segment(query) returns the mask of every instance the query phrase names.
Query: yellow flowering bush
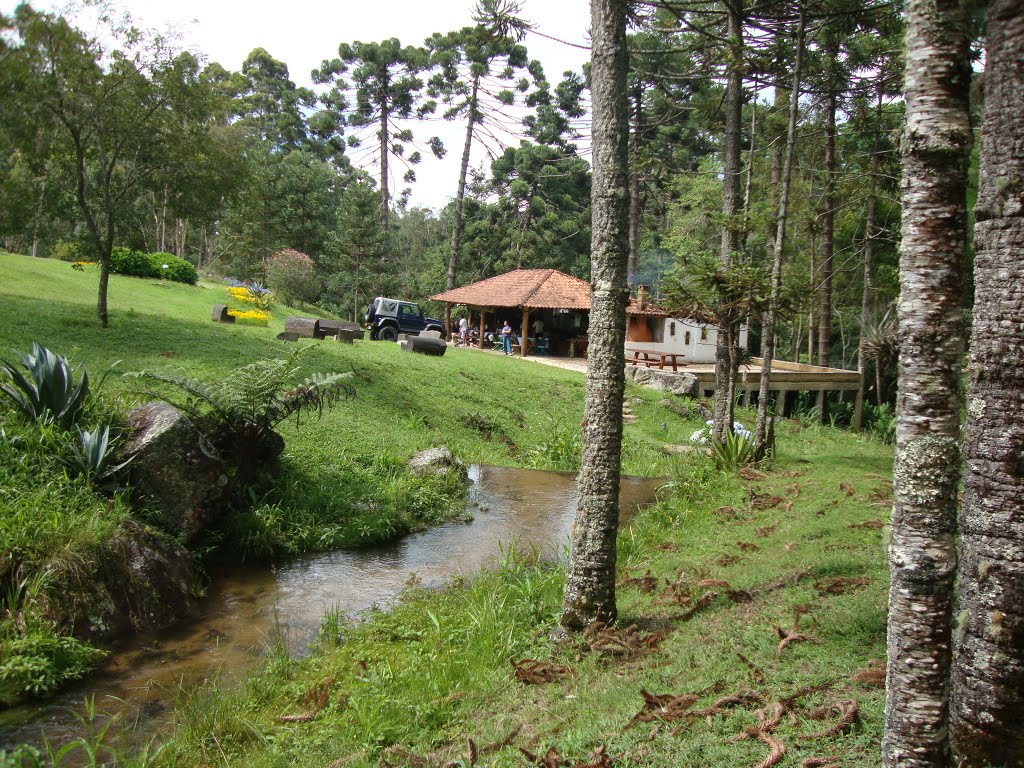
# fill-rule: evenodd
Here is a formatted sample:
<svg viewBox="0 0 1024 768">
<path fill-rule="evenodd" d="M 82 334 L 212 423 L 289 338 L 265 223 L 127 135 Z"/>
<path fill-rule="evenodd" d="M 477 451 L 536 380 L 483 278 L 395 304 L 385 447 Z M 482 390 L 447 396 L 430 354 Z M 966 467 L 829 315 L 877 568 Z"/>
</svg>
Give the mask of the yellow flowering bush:
<svg viewBox="0 0 1024 768">
<path fill-rule="evenodd" d="M 237 322 L 243 324 L 266 326 L 271 318 L 271 313 L 259 309 L 245 310 L 235 310 L 233 309 L 228 311 L 228 315 L 234 317 Z"/>
<path fill-rule="evenodd" d="M 273 293 L 258 283 L 238 283 L 240 284 L 229 285 L 226 289 L 230 297 L 236 301 L 253 306 L 257 309 L 270 311 L 273 301 Z"/>
</svg>

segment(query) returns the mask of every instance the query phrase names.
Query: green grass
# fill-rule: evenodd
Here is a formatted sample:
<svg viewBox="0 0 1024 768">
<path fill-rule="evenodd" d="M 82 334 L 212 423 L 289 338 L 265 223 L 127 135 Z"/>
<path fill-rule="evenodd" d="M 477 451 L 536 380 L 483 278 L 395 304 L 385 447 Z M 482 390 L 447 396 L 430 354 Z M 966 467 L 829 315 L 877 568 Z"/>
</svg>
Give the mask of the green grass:
<svg viewBox="0 0 1024 768">
<path fill-rule="evenodd" d="M 181 693 L 174 729 L 156 756 L 133 758 L 136 765 L 323 766 L 343 758 L 346 766 L 443 764 L 466 758 L 467 738 L 482 748 L 521 728 L 510 744 L 480 757 L 476 765 L 524 766 L 518 746 L 539 754 L 551 747 L 576 762 L 604 744 L 616 765 L 757 765 L 768 752 L 757 740 L 729 741 L 756 720 L 756 710 L 807 686 L 831 681 L 833 687 L 799 698 L 774 733 L 790 750 L 781 765 L 798 765 L 806 757 L 834 755 L 841 766 L 878 766 L 884 692 L 849 678 L 871 660 L 884 658 L 886 574 L 881 530 L 856 525 L 885 518 L 892 454 L 883 444 L 830 429 L 789 422 L 778 427 L 779 456 L 762 479 L 746 480 L 719 470 L 704 455 L 666 456 L 663 444 L 683 443 L 700 422 L 663 405 L 664 393 L 630 388 L 627 393 L 637 420 L 625 427 L 624 472 L 671 477 L 663 502 L 642 514 L 619 536 L 621 578 L 649 573 L 658 581 L 653 594 L 625 585 L 619 591 L 620 628 L 635 625 L 640 635 L 667 631 L 659 647 L 622 657 L 595 652 L 580 642 L 553 648 L 548 639 L 558 617 L 564 573 L 511 551 L 502 568 L 440 592 L 410 590 L 401 605 L 353 627 L 327 616 L 317 652 L 299 661 L 274 651 L 241 686 L 212 685 Z M 288 443 L 281 494 L 257 503 L 249 533 L 307 548 L 331 525 L 315 511 L 348 492 L 395 509 L 433 509 L 450 489 L 406 485 L 400 464 L 414 451 L 444 443 L 465 461 L 555 467 L 569 458 L 582 409 L 583 377 L 573 372 L 453 348 L 443 359 L 404 354 L 394 345 L 368 342 L 352 346 L 321 342 L 304 359 L 309 371 L 353 370 L 357 396 L 317 421 L 283 430 Z M 214 286 L 191 288 L 112 277 L 112 329 L 101 332 L 93 321 L 94 282 L 62 264 L 0 255 L 6 280 L 0 288 L 0 344 L 23 349 L 34 339 L 98 370 L 122 357 L 125 369 L 154 368 L 216 378 L 258 356 L 279 356 L 286 347 L 272 339 L 278 328 L 230 327 L 208 322 L 209 306 L 222 300 Z M 753 690 L 760 699 L 711 717 L 666 725 L 652 735 L 656 722 L 626 727 L 643 703 L 641 688 L 656 694 L 700 693 L 699 708 L 740 689 Z M 568 680 L 526 687 L 513 679 L 509 657 L 552 659 L 573 669 Z M 811 719 L 816 706 L 852 699 L 859 703 L 859 721 L 847 732 L 816 740 L 798 739 L 837 721 Z M 658 595 L 680 577 L 695 599 L 708 592 L 719 593 L 687 621 L 679 618 L 686 608 Z M 790 628 L 796 606 L 808 607 L 801 628 L 817 641 L 793 643 L 778 655 L 776 627 Z M 328 677 L 332 680 L 324 708 L 308 722 L 283 722 L 278 718 L 308 710 L 307 694 Z M 140 400 L 127 381 L 116 380 L 107 394 L 124 407 Z M 349 541 L 359 516 L 339 513 L 335 543 Z M 814 589 L 837 577 L 859 579 L 838 595 Z M 749 501 L 780 496 L 774 507 L 755 509 Z M 750 601 L 730 599 L 728 590 L 751 593 Z"/>
</svg>

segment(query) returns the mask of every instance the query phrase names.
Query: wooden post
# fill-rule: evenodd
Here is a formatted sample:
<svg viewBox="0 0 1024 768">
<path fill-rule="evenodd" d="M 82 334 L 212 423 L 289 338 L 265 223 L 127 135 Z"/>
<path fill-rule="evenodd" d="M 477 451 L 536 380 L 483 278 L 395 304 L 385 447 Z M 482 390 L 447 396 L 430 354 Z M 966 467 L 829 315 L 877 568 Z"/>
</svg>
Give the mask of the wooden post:
<svg viewBox="0 0 1024 768">
<path fill-rule="evenodd" d="M 856 391 L 853 418 L 853 428 L 856 433 L 862 431 L 863 423 L 863 410 L 864 400 L 863 377 L 862 375 L 861 384 Z"/>
<path fill-rule="evenodd" d="M 455 338 L 455 330 L 452 328 L 451 319 L 452 304 L 450 302 L 446 302 L 445 317 L 445 328 L 446 332 L 449 336 L 449 341 Z"/>
<path fill-rule="evenodd" d="M 480 349 L 484 349 L 485 340 L 484 336 L 485 330 L 485 317 L 486 313 L 484 309 L 480 307 L 479 335 L 478 333 L 478 346 Z"/>
<path fill-rule="evenodd" d="M 522 315 L 522 323 L 520 339 L 520 356 L 525 358 L 528 343 L 529 317 L 529 309 L 524 305 Z"/>
</svg>

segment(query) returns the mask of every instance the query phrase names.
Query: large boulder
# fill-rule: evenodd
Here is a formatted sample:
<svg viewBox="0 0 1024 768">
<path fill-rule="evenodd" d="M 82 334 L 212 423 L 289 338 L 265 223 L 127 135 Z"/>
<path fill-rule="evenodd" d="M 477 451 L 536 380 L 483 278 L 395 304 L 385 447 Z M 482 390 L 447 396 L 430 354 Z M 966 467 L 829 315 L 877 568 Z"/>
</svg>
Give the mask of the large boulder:
<svg viewBox="0 0 1024 768">
<path fill-rule="evenodd" d="M 110 642 L 121 638 L 127 633 L 159 630 L 179 622 L 193 613 L 198 601 L 198 573 L 192 553 L 170 536 L 138 522 L 127 520 L 113 537 L 104 543 L 96 558 L 65 569 L 58 567 L 52 577 L 59 598 L 52 601 L 48 612 L 56 623 L 68 626 L 77 637 L 94 642 Z"/>
<path fill-rule="evenodd" d="M 130 471 L 133 497 L 157 513 L 162 529 L 191 541 L 220 514 L 226 503 L 229 491 L 229 474 L 225 464 L 214 447 L 199 431 L 185 415 L 167 403 L 151 402 L 132 410 L 127 417 L 128 424 L 134 431 L 124 450 L 126 458 L 131 458 Z"/>
<path fill-rule="evenodd" d="M 635 384 L 669 392 L 678 395 L 692 397 L 698 396 L 699 383 L 696 377 L 690 373 L 669 371 L 638 366 L 627 366 L 626 374 Z"/>
<path fill-rule="evenodd" d="M 468 477 L 468 472 L 463 462 L 459 459 L 446 447 L 438 447 L 419 452 L 410 458 L 406 467 L 415 474 L 422 475 L 436 474 L 454 471 L 464 478 Z"/>
</svg>

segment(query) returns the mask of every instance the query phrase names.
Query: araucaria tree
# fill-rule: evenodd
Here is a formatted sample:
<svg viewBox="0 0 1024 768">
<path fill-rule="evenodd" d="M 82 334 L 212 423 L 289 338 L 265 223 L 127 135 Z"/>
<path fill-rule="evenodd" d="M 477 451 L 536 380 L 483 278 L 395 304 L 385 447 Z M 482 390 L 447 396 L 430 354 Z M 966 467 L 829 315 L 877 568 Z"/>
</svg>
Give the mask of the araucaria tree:
<svg viewBox="0 0 1024 768">
<path fill-rule="evenodd" d="M 969 115 L 970 68 L 968 22 L 971 0 L 912 0 L 906 4 L 906 126 L 903 144 L 903 208 L 901 260 L 899 393 L 892 532 L 889 559 L 892 580 L 889 594 L 887 696 L 883 753 L 885 766 L 908 768 L 948 765 L 949 753 L 947 727 L 953 582 L 956 569 L 956 528 L 960 454 L 960 376 L 964 348 L 962 291 L 966 242 L 966 187 L 968 158 L 972 137 Z"/>
<path fill-rule="evenodd" d="M 975 294 L 965 448 L 964 496 L 961 514 L 957 602 L 950 718 L 955 764 L 966 766 L 1024 766 L 1024 603 L 1024 412 L 1024 350 L 1020 337 L 1021 308 L 1024 303 L 1024 103 L 1024 18 L 1018 1 L 994 0 L 988 8 L 984 114 L 975 236 Z"/>
<path fill-rule="evenodd" d="M 626 0 L 591 0 L 592 43 L 593 165 L 590 341 L 584 414 L 582 463 L 578 477 L 578 502 L 560 627 L 560 631 L 581 631 L 594 621 L 610 623 L 615 620 L 616 537 L 618 525 L 624 379 L 625 308 L 628 298 L 627 274 L 628 244 L 628 113 L 626 95 L 627 52 L 626 47 Z"/>
<path fill-rule="evenodd" d="M 411 129 L 399 127 L 396 121 L 412 118 L 422 118 L 436 110 L 436 103 L 423 98 L 424 82 L 420 75 L 429 65 L 429 54 L 424 47 L 402 46 L 398 39 L 392 38 L 378 43 L 343 43 L 339 45 L 337 57 L 323 63 L 313 75 L 318 83 L 331 83 L 331 88 L 322 100 L 329 110 L 346 111 L 345 122 L 353 130 L 348 137 L 348 147 L 360 147 L 362 140 L 360 133 L 363 129 L 376 129 L 377 148 L 376 153 L 380 171 L 380 223 L 382 232 L 388 231 L 392 193 L 390 163 L 393 158 L 403 161 L 407 167 L 403 179 L 410 184 L 416 179 L 412 167 L 421 161 L 421 153 L 415 149 L 407 155 L 406 148 L 414 142 Z M 444 150 L 439 138 L 432 137 L 427 143 L 435 156 L 442 157 Z"/>
</svg>

